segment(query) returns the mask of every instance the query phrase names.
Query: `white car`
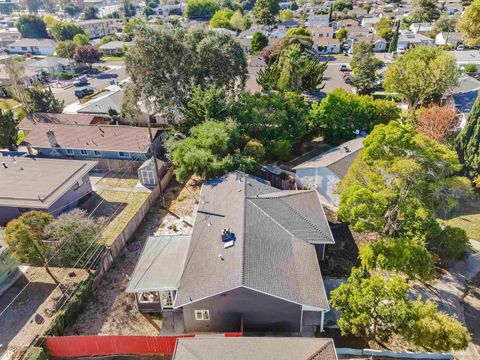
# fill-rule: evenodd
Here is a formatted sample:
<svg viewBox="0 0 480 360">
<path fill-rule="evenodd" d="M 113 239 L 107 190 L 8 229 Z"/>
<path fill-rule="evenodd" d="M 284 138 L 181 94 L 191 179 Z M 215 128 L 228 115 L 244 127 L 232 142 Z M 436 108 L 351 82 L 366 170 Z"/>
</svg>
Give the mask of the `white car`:
<svg viewBox="0 0 480 360">
<path fill-rule="evenodd" d="M 398 47 L 397 48 L 397 52 L 398 54 L 402 54 L 405 53 L 406 49 L 404 48 L 406 47 L 400 46 Z"/>
<path fill-rule="evenodd" d="M 341 72 L 348 71 L 350 70 L 348 64 L 341 64 L 340 66 L 340 70 Z"/>
</svg>

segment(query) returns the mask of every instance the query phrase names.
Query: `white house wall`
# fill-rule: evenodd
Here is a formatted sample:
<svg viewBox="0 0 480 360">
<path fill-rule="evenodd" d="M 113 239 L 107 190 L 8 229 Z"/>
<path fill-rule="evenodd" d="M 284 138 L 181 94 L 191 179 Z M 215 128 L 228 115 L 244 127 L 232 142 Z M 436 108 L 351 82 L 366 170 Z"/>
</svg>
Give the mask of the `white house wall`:
<svg viewBox="0 0 480 360">
<path fill-rule="evenodd" d="M 327 200 L 334 206 L 339 206 L 339 196 L 335 193 L 340 179 L 326 167 L 321 168 L 301 168 L 296 170 L 296 182 L 298 187 L 304 189 L 315 189 Z"/>
</svg>

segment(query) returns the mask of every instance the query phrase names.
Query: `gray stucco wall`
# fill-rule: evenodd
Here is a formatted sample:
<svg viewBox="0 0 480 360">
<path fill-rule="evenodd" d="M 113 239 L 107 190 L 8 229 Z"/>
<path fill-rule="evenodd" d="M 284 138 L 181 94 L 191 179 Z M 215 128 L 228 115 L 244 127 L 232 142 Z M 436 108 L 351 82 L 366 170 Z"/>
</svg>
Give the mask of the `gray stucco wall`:
<svg viewBox="0 0 480 360">
<path fill-rule="evenodd" d="M 299 332 L 300 328 L 302 307 L 298 305 L 245 288 L 240 288 L 224 293 L 224 296 L 218 295 L 183 307 L 183 313 L 186 332 L 202 332 L 206 331 L 225 332 L 236 332 L 240 330 L 241 317 L 243 313 L 244 321 L 244 331 L 278 331 Z M 195 310 L 209 310 L 210 316 L 210 320 L 195 320 Z"/>
<path fill-rule="evenodd" d="M 62 213 L 70 210 L 76 207 L 81 199 L 86 195 L 93 191 L 88 174 L 83 177 L 83 184 L 76 189 L 73 187 L 69 190 L 62 196 L 49 208 L 46 211 L 55 216 L 57 216 Z M 22 212 L 19 208 L 13 207 L 4 207 L 0 206 L 0 225 L 5 225 L 9 221 L 22 215 L 25 211 L 34 210 L 39 210 L 36 208 L 29 208 Z"/>
</svg>

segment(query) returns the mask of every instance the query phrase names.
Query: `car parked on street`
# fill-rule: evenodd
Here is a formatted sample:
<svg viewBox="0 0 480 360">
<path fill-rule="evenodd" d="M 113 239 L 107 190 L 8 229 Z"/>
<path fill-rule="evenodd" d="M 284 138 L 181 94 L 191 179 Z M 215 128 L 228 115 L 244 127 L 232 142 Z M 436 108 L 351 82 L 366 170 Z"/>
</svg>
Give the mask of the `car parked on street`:
<svg viewBox="0 0 480 360">
<path fill-rule="evenodd" d="M 79 89 L 75 90 L 75 96 L 78 98 L 82 98 L 88 95 L 90 95 L 94 93 L 94 89 L 90 87 L 86 87 Z"/>
<path fill-rule="evenodd" d="M 73 81 L 73 85 L 76 86 L 83 86 L 87 84 L 88 84 L 88 80 L 86 76 L 85 75 L 81 75 L 83 76 L 78 77 Z"/>
</svg>

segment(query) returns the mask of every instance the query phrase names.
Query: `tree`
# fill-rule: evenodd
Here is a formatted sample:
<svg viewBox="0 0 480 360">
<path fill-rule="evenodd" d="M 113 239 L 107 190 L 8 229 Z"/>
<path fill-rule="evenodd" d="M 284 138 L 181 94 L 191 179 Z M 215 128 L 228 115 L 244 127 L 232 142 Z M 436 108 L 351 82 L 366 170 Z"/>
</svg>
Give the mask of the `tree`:
<svg viewBox="0 0 480 360">
<path fill-rule="evenodd" d="M 419 300 L 413 301 L 408 296 L 408 286 L 402 278 L 395 276 L 388 279 L 384 279 L 377 275 L 368 276 L 359 269 L 354 268 L 347 283 L 342 284 L 331 292 L 330 304 L 342 314 L 338 322 L 343 335 L 352 334 L 370 340 L 388 341 L 395 334 L 399 335 L 416 346 L 420 346 L 430 351 L 449 352 L 447 351 L 465 349 L 469 344 L 471 337 L 466 328 L 455 319 L 437 310 L 436 306 L 428 300 L 425 304 Z"/>
<path fill-rule="evenodd" d="M 286 34 L 287 37 L 302 36 L 310 37 L 312 36 L 311 31 L 303 27 L 296 27 L 288 30 Z"/>
<path fill-rule="evenodd" d="M 371 44 L 366 42 L 360 42 L 354 45 L 353 55 L 351 63 L 353 73 L 350 77 L 349 81 L 356 89 L 358 94 L 363 95 L 369 95 L 373 93 L 377 86 L 377 80 L 376 71 L 379 67 L 379 63 L 381 63 L 375 56 Z"/>
<path fill-rule="evenodd" d="M 46 226 L 53 220 L 53 216 L 47 213 L 39 211 L 30 211 L 13 220 L 8 223 L 5 229 L 5 239 L 13 256 L 20 262 L 34 265 L 38 265 L 42 263 L 42 254 L 40 253 L 45 251 L 42 241 L 43 237 L 43 232 Z"/>
<path fill-rule="evenodd" d="M 52 36 L 58 41 L 62 41 L 73 40 L 74 36 L 81 34 L 85 34 L 82 28 L 72 23 L 60 21 L 56 21 L 58 22 L 54 23 L 51 29 Z"/>
<path fill-rule="evenodd" d="M 335 33 L 335 37 L 338 41 L 342 42 L 346 40 L 348 36 L 348 31 L 343 27 L 342 27 Z"/>
<path fill-rule="evenodd" d="M 286 139 L 281 139 L 279 140 L 274 142 L 272 146 L 270 151 L 270 155 L 273 159 L 281 161 L 284 161 L 288 159 L 291 155 L 292 149 L 293 147 L 291 141 L 290 141 Z"/>
<path fill-rule="evenodd" d="M 59 41 L 61 42 L 57 42 L 56 49 L 56 55 L 59 57 L 73 59 L 76 50 L 78 46 L 77 44 L 72 41 Z"/>
<path fill-rule="evenodd" d="M 127 19 L 135 16 L 136 14 L 136 5 L 129 0 L 122 0 L 122 6 L 121 11 L 122 11 L 125 18 Z"/>
<path fill-rule="evenodd" d="M 86 20 L 98 19 L 98 10 L 97 8 L 92 6 L 89 6 L 85 8 L 83 14 L 83 19 Z"/>
<path fill-rule="evenodd" d="M 398 42 L 400 27 L 400 21 L 396 21 L 395 31 L 394 32 L 391 39 L 389 47 L 389 52 L 393 52 L 397 50 Z"/>
<path fill-rule="evenodd" d="M 81 10 L 77 5 L 73 4 L 68 4 L 64 9 L 65 13 L 72 17 L 78 16 L 81 12 Z"/>
<path fill-rule="evenodd" d="M 420 46 L 408 50 L 405 54 L 397 58 L 388 66 L 383 83 L 385 90 L 398 93 L 404 96 L 410 107 L 415 109 L 420 104 L 427 104 L 431 102 L 440 100 L 444 94 L 458 83 L 459 75 L 459 71 L 456 65 L 456 61 L 453 56 L 438 48 Z"/>
<path fill-rule="evenodd" d="M 416 345 L 424 348 L 430 351 L 447 352 L 454 350 L 461 350 L 467 348 L 471 340 L 471 336 L 466 328 L 457 320 L 444 313 L 438 311 L 436 305 L 429 301 L 423 303 L 420 301 L 414 301 L 411 312 L 411 320 L 408 325 L 404 330 L 404 337 Z"/>
<path fill-rule="evenodd" d="M 241 11 L 240 10 L 236 10 L 230 19 L 230 27 L 235 30 L 241 31 L 245 30 L 249 28 L 251 24 L 247 17 L 242 15 Z"/>
<path fill-rule="evenodd" d="M 187 0 L 184 14 L 187 18 L 192 19 L 210 19 L 220 8 L 219 4 L 214 0 Z"/>
<path fill-rule="evenodd" d="M 44 24 L 45 23 L 47 28 L 50 29 L 52 28 L 54 24 L 58 22 L 58 19 L 56 18 L 51 14 L 48 14 L 43 17 Z"/>
<path fill-rule="evenodd" d="M 53 261 L 55 265 L 63 267 L 82 267 L 87 265 L 88 261 L 98 248 L 92 245 L 96 242 L 105 222 L 104 218 L 90 218 L 84 210 L 76 209 L 63 214 L 47 224 L 43 231 L 43 238 L 48 239 L 50 244 L 55 244 L 46 249 Z"/>
<path fill-rule="evenodd" d="M 262 33 L 257 31 L 253 34 L 251 42 L 251 49 L 253 52 L 257 52 L 261 50 L 267 46 L 268 44 L 268 37 Z"/>
<path fill-rule="evenodd" d="M 90 38 L 88 34 L 84 33 L 78 33 L 73 37 L 73 41 L 76 45 L 80 46 L 85 45 L 89 45 L 90 43 Z"/>
<path fill-rule="evenodd" d="M 120 39 L 117 36 L 113 35 L 106 35 L 100 39 L 99 45 L 103 45 L 110 42 L 114 41 L 118 41 Z"/>
<path fill-rule="evenodd" d="M 237 124 L 231 120 L 222 121 L 208 120 L 190 129 L 190 136 L 180 141 L 167 140 L 167 148 L 171 159 L 175 167 L 175 174 L 178 181 L 185 182 L 194 174 L 206 179 L 217 176 L 240 167 L 244 168 L 244 171 L 251 171 L 255 162 L 253 158 L 233 153 L 237 145 L 238 137 Z"/>
<path fill-rule="evenodd" d="M 144 6 L 143 11 L 143 16 L 144 14 L 147 18 L 151 16 L 156 14 L 155 10 L 153 9 L 149 6 Z"/>
<path fill-rule="evenodd" d="M 450 260 L 454 259 L 456 260 L 460 259 L 465 255 L 466 251 L 470 244 L 469 239 L 466 233 L 463 229 L 446 225 L 438 236 L 429 239 L 428 244 L 432 251 L 438 255 L 442 261 L 446 263 Z"/>
<path fill-rule="evenodd" d="M 48 34 L 47 32 L 46 25 L 41 17 L 34 15 L 31 14 L 27 15 L 22 15 L 15 23 L 15 25 L 18 30 L 23 38 L 48 38 Z"/>
<path fill-rule="evenodd" d="M 392 28 L 392 22 L 391 18 L 386 17 L 382 17 L 374 26 L 377 35 L 383 38 L 387 41 L 388 41 L 392 38 L 394 33 L 391 28 Z"/>
<path fill-rule="evenodd" d="M 455 132 L 455 128 L 459 125 L 459 119 L 454 108 L 446 106 L 439 106 L 435 104 L 425 108 L 421 109 L 418 122 L 416 125 L 416 130 L 441 143 L 443 143 L 452 138 Z"/>
<path fill-rule="evenodd" d="M 42 0 L 23 0 L 20 2 L 21 8 L 26 9 L 27 9 L 29 13 L 37 13 L 40 8 L 42 5 Z"/>
<path fill-rule="evenodd" d="M 456 139 L 456 147 L 461 163 L 464 165 L 466 173 L 473 178 L 480 176 L 480 157 L 477 155 L 480 154 L 480 96 L 478 96 L 470 112 L 465 126 L 458 135 Z"/>
<path fill-rule="evenodd" d="M 409 17 L 412 22 L 420 23 L 425 22 L 432 22 L 438 19 L 441 15 L 441 11 L 437 4 L 437 0 L 412 0 L 412 10 L 410 13 Z"/>
<path fill-rule="evenodd" d="M 293 13 L 292 11 L 288 9 L 284 9 L 279 12 L 279 18 L 281 22 L 284 22 L 289 20 L 293 20 Z"/>
<path fill-rule="evenodd" d="M 257 78 L 257 82 L 262 86 L 264 90 L 273 90 L 298 92 L 305 91 L 314 92 L 323 88 L 321 84 L 323 80 L 323 74 L 327 67 L 327 62 L 322 62 L 302 52 L 299 46 L 296 45 L 284 50 L 276 61 L 268 65 L 265 69 L 261 69 L 258 73 Z"/>
<path fill-rule="evenodd" d="M 267 25 L 271 25 L 275 23 L 275 17 L 279 14 L 280 8 L 279 3 L 275 0 L 257 0 L 254 5 L 253 12 L 257 23 Z"/>
<path fill-rule="evenodd" d="M 456 16 L 450 16 L 445 14 L 440 16 L 440 18 L 436 21 L 434 26 L 430 35 L 434 38 L 438 33 L 443 32 L 455 32 L 459 18 Z"/>
<path fill-rule="evenodd" d="M 466 8 L 459 21 L 457 27 L 460 32 L 462 32 L 464 41 L 466 45 L 471 46 L 476 46 L 480 45 L 480 0 L 473 0 L 471 4 Z"/>
<path fill-rule="evenodd" d="M 141 92 L 141 99 L 151 99 L 153 109 L 168 114 L 173 115 L 179 107 L 185 106 L 194 87 L 199 86 L 204 89 L 211 85 L 222 88 L 229 92 L 235 93 L 243 88 L 246 78 L 247 65 L 243 49 L 239 43 L 228 34 L 218 33 L 212 31 L 158 28 L 154 29 L 142 27 L 137 34 L 131 47 L 126 56 L 126 68 L 133 82 Z"/>
<path fill-rule="evenodd" d="M 127 35 L 128 39 L 132 40 L 134 35 L 134 32 L 138 29 L 139 29 L 146 24 L 146 22 L 138 17 L 134 17 L 134 18 L 129 19 L 127 23 L 125 25 L 123 31 L 124 34 Z"/>
<path fill-rule="evenodd" d="M 75 51 L 74 57 L 75 61 L 88 64 L 91 68 L 93 63 L 98 62 L 100 59 L 101 55 L 99 51 L 95 46 L 89 45 L 82 45 L 84 46 L 79 46 Z"/>
<path fill-rule="evenodd" d="M 55 98 L 55 97 L 51 90 L 45 89 L 41 85 L 37 86 L 26 89 L 26 94 L 25 98 L 28 111 L 34 113 L 38 112 L 45 113 L 62 113 L 64 106 L 64 101 L 61 101 Z"/>
<path fill-rule="evenodd" d="M 351 1 L 347 0 L 338 0 L 333 3 L 333 9 L 340 12 L 346 10 L 351 10 L 353 9 L 353 5 Z"/>
<path fill-rule="evenodd" d="M 216 11 L 215 13 L 210 20 L 209 25 L 213 28 L 230 28 L 230 20 L 234 13 L 231 9 L 226 8 Z"/>
<path fill-rule="evenodd" d="M 385 280 L 377 275 L 367 276 L 359 268 L 353 268 L 347 283 L 342 284 L 331 292 L 330 303 L 341 315 L 338 324 L 343 335 L 351 334 L 365 338 L 386 341 L 393 335 L 401 332 L 408 318 L 410 301 L 408 297 L 408 286 L 401 277 L 395 276 Z"/>
<path fill-rule="evenodd" d="M 0 110 L 0 148 L 7 148 L 13 151 L 17 149 L 17 145 L 18 131 L 17 125 L 18 121 L 11 110 Z"/>
<path fill-rule="evenodd" d="M 323 133 L 327 141 L 333 144 L 338 144 L 344 141 L 352 139 L 356 136 L 357 131 L 371 132 L 375 125 L 385 123 L 398 118 L 400 112 L 395 103 L 383 100 L 374 100 L 368 96 L 361 96 L 353 94 L 342 89 L 334 89 L 321 103 L 313 103 L 310 113 L 310 126 L 314 131 Z"/>
</svg>

